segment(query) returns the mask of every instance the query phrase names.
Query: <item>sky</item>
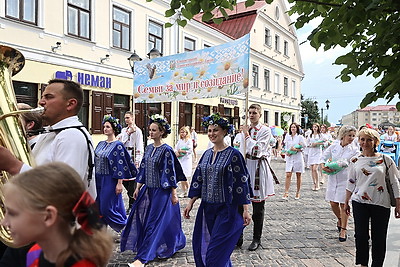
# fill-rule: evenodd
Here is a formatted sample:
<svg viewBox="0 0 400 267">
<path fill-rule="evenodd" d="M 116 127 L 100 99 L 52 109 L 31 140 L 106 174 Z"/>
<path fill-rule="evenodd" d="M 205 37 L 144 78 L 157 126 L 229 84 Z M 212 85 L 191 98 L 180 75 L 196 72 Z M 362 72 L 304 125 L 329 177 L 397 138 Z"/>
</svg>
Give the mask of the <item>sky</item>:
<svg viewBox="0 0 400 267">
<path fill-rule="evenodd" d="M 369 76 L 360 76 L 356 78 L 352 77 L 351 81 L 344 83 L 337 77 L 345 65 L 332 65 L 336 58 L 346 53 L 351 50 L 339 47 L 325 52 L 321 48 L 317 51 L 307 42 L 300 45 L 300 50 L 305 76 L 301 83 L 301 91 L 305 99 L 309 98 L 318 101 L 319 109 L 326 108 L 325 101 L 329 99 L 330 103 L 329 110 L 324 110 L 323 113 L 328 115 L 328 119 L 331 124 L 337 124 L 343 115 L 349 114 L 359 108 L 360 103 L 366 94 L 373 91 L 374 85 L 379 81 Z M 316 26 L 319 25 L 318 21 L 314 21 L 310 24 L 305 26 L 301 29 L 297 30 L 298 43 L 302 43 Z M 387 101 L 382 99 L 372 103 L 368 106 L 386 105 Z M 388 103 L 394 105 L 400 100 L 398 98 Z"/>
</svg>

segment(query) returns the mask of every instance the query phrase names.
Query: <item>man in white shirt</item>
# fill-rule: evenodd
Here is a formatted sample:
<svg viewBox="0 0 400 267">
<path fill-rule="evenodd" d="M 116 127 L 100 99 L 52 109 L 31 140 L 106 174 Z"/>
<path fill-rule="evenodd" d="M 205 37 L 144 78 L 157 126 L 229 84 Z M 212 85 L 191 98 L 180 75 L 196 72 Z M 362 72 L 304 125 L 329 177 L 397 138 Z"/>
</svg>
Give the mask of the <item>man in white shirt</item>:
<svg viewBox="0 0 400 267">
<path fill-rule="evenodd" d="M 90 135 L 79 120 L 77 115 L 82 105 L 83 99 L 83 91 L 79 84 L 68 80 L 55 79 L 50 81 L 43 93 L 39 104 L 45 109 L 42 115 L 43 125 L 49 125 L 47 128 L 47 133 L 41 135 L 32 152 L 38 166 L 51 162 L 63 162 L 69 165 L 75 169 L 83 179 L 86 188 L 93 198 L 96 198 L 96 190 L 93 167 L 89 168 L 89 162 L 93 165 L 94 159 L 92 141 Z M 0 169 L 8 172 L 13 175 L 25 171 L 31 167 L 23 163 L 14 157 L 8 150 L 0 146 Z"/>
<path fill-rule="evenodd" d="M 135 164 L 136 168 L 139 168 L 140 164 L 142 160 L 144 151 L 143 138 L 142 130 L 135 125 L 133 113 L 130 111 L 126 112 L 124 117 L 127 127 L 123 128 L 120 135 L 116 138 L 122 142 L 129 153 L 131 157 Z M 133 194 L 136 188 L 135 178 L 123 181 L 124 188 L 126 188 L 129 199 L 129 211 L 134 201 Z"/>
</svg>

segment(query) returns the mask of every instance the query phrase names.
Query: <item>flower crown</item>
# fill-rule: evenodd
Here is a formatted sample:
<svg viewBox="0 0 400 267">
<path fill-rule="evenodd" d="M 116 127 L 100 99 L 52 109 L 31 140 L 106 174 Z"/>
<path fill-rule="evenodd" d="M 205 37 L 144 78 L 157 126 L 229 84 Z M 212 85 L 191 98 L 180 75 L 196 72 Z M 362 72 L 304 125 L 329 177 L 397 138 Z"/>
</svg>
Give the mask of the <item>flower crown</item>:
<svg viewBox="0 0 400 267">
<path fill-rule="evenodd" d="M 171 128 L 167 121 L 162 115 L 158 114 L 154 114 L 150 116 L 150 119 L 149 124 L 153 123 L 157 123 L 161 125 L 165 130 L 167 134 L 170 134 L 171 132 Z"/>
<path fill-rule="evenodd" d="M 103 119 L 102 124 L 104 125 L 105 122 L 109 122 L 112 126 L 113 129 L 115 133 L 115 135 L 119 135 L 117 134 L 121 133 L 122 127 L 120 124 L 118 119 L 109 115 L 105 115 Z"/>
<path fill-rule="evenodd" d="M 217 125 L 221 127 L 222 129 L 227 130 L 227 131 L 229 134 L 233 134 L 234 132 L 234 126 L 231 124 L 229 122 L 226 118 L 221 117 L 219 113 L 214 113 L 209 116 L 205 117 L 203 117 L 203 120 L 201 124 L 204 128 L 208 128 L 209 125 Z"/>
</svg>

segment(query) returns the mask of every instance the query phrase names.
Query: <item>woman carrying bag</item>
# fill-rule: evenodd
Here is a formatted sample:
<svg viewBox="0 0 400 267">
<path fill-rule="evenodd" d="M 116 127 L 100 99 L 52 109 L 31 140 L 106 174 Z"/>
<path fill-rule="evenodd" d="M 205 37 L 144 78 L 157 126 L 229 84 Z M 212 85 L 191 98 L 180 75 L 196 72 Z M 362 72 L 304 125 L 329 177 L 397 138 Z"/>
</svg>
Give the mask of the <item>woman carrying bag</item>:
<svg viewBox="0 0 400 267">
<path fill-rule="evenodd" d="M 368 266 L 369 256 L 369 221 L 371 221 L 372 257 L 372 267 L 383 266 L 386 250 L 386 243 L 391 204 L 388 186 L 392 186 L 394 197 L 396 198 L 395 209 L 395 217 L 400 219 L 400 188 L 399 181 L 400 175 L 392 159 L 376 152 L 376 148 L 380 141 L 380 137 L 377 131 L 367 128 L 363 128 L 359 133 L 359 143 L 363 153 L 360 156 L 353 159 L 349 167 L 349 178 L 346 192 L 345 209 L 347 214 L 350 215 L 350 210 L 349 201 L 352 200 L 355 231 L 356 257 L 356 265 Z M 390 181 L 387 186 L 386 179 L 387 175 Z"/>
</svg>

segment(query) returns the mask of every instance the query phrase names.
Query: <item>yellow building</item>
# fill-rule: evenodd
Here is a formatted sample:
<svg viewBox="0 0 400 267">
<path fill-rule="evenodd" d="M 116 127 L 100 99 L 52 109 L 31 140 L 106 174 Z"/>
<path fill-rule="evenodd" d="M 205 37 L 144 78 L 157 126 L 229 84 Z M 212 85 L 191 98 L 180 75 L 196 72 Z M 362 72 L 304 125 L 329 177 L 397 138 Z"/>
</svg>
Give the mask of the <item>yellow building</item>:
<svg viewBox="0 0 400 267">
<path fill-rule="evenodd" d="M 229 12 L 230 18 L 219 25 L 209 24 L 193 19 L 184 29 L 175 25 L 169 29 L 162 26 L 167 22 L 173 22 L 173 18 L 165 18 L 164 13 L 169 7 L 167 1 L 155 0 L 151 2 L 122 0 L 106 1 L 82 0 L 47 1 L 42 0 L 22 1 L 0 0 L 0 44 L 14 47 L 26 57 L 25 69 L 13 77 L 17 101 L 36 106 L 42 90 L 50 79 L 58 77 L 73 80 L 81 83 L 85 93 L 84 105 L 80 115 L 82 121 L 93 135 L 95 141 L 103 140 L 101 120 L 104 115 L 110 113 L 122 119 L 124 112 L 133 109 L 132 89 L 133 85 L 132 71 L 128 59 L 134 51 L 143 58 L 155 47 L 165 56 L 204 48 L 228 42 L 250 33 L 251 41 L 249 103 L 259 103 L 263 108 L 263 120 L 271 125 L 281 125 L 281 116 L 284 111 L 291 114 L 291 121 L 300 122 L 300 86 L 303 72 L 296 34 L 287 14 L 283 0 L 276 0 L 270 6 L 263 1 L 256 1 L 255 5 L 246 9 L 241 2 L 233 12 Z M 237 125 L 244 123 L 244 94 L 232 97 L 226 97 L 185 102 L 175 102 L 135 105 L 136 123 L 143 128 L 148 115 L 155 113 L 164 114 L 171 122 L 173 133 L 166 141 L 172 145 L 176 141 L 178 127 L 185 125 L 195 126 L 197 132 L 204 133 L 199 124 L 203 116 L 218 111 L 231 119 Z M 202 148 L 208 142 L 200 142 Z M 204 134 L 200 140 L 207 140 Z"/>
</svg>

